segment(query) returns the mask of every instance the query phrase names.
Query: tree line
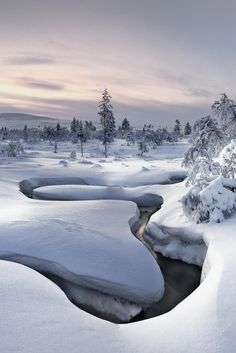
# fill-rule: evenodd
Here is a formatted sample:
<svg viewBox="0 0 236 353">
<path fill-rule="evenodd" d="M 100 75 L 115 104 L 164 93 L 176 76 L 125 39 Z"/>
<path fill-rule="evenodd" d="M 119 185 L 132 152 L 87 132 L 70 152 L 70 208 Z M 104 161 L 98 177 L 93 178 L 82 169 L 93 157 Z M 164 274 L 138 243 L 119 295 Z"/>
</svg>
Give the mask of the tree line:
<svg viewBox="0 0 236 353">
<path fill-rule="evenodd" d="M 59 122 L 54 126 L 50 126 L 46 125 L 42 128 L 30 128 L 25 125 L 23 129 L 9 129 L 3 126 L 0 131 L 0 136 L 1 140 L 19 141 L 21 139 L 29 143 L 33 143 L 41 141 L 49 141 L 55 144 L 55 153 L 57 150 L 57 142 L 64 141 L 70 141 L 76 144 L 79 142 L 82 156 L 84 151 L 84 143 L 92 139 L 98 139 L 104 144 L 104 154 L 106 158 L 108 155 L 108 145 L 116 138 L 125 139 L 129 145 L 137 143 L 137 145 L 141 155 L 148 151 L 148 146 L 152 146 L 154 148 L 165 141 L 172 143 L 176 142 L 182 136 L 191 136 L 192 127 L 188 121 L 182 130 L 180 120 L 176 119 L 174 127 L 172 129 L 162 128 L 156 128 L 151 124 L 144 124 L 143 128 L 139 129 L 132 127 L 130 122 L 126 117 L 122 120 L 121 124 L 117 126 L 113 111 L 113 107 L 111 103 L 111 97 L 107 89 L 102 92 L 102 97 L 99 103 L 98 115 L 99 117 L 99 125 L 97 125 L 91 121 L 84 120 L 74 117 L 71 122 L 69 127 L 62 126 Z"/>
</svg>

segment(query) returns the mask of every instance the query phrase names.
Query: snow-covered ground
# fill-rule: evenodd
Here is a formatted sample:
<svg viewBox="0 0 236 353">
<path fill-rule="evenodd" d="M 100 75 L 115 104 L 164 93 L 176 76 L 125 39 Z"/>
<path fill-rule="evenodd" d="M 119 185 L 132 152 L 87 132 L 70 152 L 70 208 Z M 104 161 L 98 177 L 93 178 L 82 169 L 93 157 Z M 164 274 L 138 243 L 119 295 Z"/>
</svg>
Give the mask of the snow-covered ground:
<svg viewBox="0 0 236 353">
<path fill-rule="evenodd" d="M 136 151 L 119 140 L 110 149 L 111 156 L 106 160 L 101 155 L 102 146 L 89 146 L 85 158 L 72 161 L 68 155 L 75 147 L 70 144 L 58 145 L 58 154 L 54 154 L 51 146 L 40 145 L 31 147 L 23 156 L 16 158 L 2 158 L 0 162 L 0 184 L 1 202 L 0 225 L 0 252 L 3 257 L 38 267 L 44 265 L 56 273 L 60 272 L 70 282 L 77 283 L 78 278 L 90 289 L 99 289 L 109 295 L 131 301 L 126 312 L 130 317 L 139 311 L 138 305 L 152 301 L 154 296 L 160 298 L 163 293 L 163 279 L 156 263 L 146 248 L 132 235 L 130 228 L 137 220 L 137 206 L 130 199 L 136 201 L 147 194 L 160 201 L 159 195 L 163 200 L 162 209 L 153 215 L 146 230 L 145 239 L 165 255 L 193 263 L 202 264 L 205 257 L 202 284 L 187 298 L 170 312 L 158 317 L 141 322 L 124 325 L 113 324 L 97 318 L 75 307 L 67 298 L 60 288 L 37 272 L 20 264 L 0 260 L 0 312 L 2 320 L 0 324 L 1 352 L 63 353 L 67 352 L 152 352 L 179 353 L 184 352 L 231 353 L 236 341 L 234 332 L 236 307 L 234 303 L 236 288 L 234 282 L 236 263 L 234 251 L 236 245 L 235 234 L 236 216 L 231 217 L 219 225 L 195 225 L 182 214 L 180 199 L 186 191 L 184 182 L 172 185 L 158 185 L 181 179 L 185 173 L 181 168 L 181 155 L 189 147 L 185 144 L 163 146 L 151 151 L 143 158 L 135 156 Z M 50 194 L 50 198 L 59 198 L 67 193 L 68 198 L 73 197 L 74 201 L 32 200 L 19 191 L 19 183 L 23 179 L 29 190 L 42 186 L 33 193 Z M 74 186 L 45 186 L 45 178 L 61 178 L 59 184 L 65 184 L 70 177 L 81 178 L 87 183 L 98 187 L 82 185 L 74 181 Z M 88 300 L 88 294 L 77 289 L 72 294 Z M 78 197 L 85 200 L 87 191 L 90 201 L 75 201 Z M 110 191 L 105 185 L 110 185 L 111 197 L 103 197 Z M 106 200 L 115 196 L 120 201 Z M 101 299 L 91 295 L 92 300 Z M 117 311 L 121 308 L 118 302 Z"/>
</svg>

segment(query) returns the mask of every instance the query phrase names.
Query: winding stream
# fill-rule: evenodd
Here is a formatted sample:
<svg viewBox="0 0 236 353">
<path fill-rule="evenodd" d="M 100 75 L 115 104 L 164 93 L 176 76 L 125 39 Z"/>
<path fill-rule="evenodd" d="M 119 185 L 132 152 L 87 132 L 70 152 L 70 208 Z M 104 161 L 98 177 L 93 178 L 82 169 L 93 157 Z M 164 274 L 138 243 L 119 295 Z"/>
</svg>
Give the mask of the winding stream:
<svg viewBox="0 0 236 353">
<path fill-rule="evenodd" d="M 178 260 L 174 260 L 164 256 L 160 253 L 155 253 L 145 241 L 143 237 L 145 230 L 151 216 L 156 212 L 158 212 L 159 208 L 153 207 L 145 208 L 139 207 L 140 213 L 140 226 L 135 235 L 151 252 L 155 257 L 157 262 L 161 269 L 165 284 L 165 290 L 164 295 L 160 301 L 153 304 L 136 316 L 132 321 L 137 321 L 154 317 L 165 313 L 171 310 L 188 296 L 200 285 L 201 273 L 201 267 Z"/>
</svg>

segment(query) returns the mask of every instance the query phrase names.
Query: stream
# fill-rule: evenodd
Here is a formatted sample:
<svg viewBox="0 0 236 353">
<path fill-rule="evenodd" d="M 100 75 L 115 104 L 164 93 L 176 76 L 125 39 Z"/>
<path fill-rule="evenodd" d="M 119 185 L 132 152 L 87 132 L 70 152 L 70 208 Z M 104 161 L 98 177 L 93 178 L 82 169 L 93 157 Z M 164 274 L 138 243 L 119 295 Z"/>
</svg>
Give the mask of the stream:
<svg viewBox="0 0 236 353">
<path fill-rule="evenodd" d="M 162 272 L 165 284 L 165 290 L 164 295 L 160 301 L 151 305 L 134 318 L 132 321 L 137 321 L 158 316 L 171 310 L 188 296 L 200 285 L 201 273 L 201 267 L 178 260 L 176 260 L 165 257 L 160 252 L 154 252 L 146 242 L 143 237 L 146 227 L 152 215 L 159 210 L 159 208 L 153 207 L 139 207 L 140 213 L 140 226 L 134 235 L 149 249 L 154 256 Z"/>
</svg>

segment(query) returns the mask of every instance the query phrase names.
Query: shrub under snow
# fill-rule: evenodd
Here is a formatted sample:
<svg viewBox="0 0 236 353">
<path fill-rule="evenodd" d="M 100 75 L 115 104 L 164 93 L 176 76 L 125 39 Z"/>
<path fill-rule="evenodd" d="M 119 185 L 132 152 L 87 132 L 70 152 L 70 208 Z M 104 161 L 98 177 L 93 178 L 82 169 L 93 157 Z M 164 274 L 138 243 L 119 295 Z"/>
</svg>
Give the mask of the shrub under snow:
<svg viewBox="0 0 236 353">
<path fill-rule="evenodd" d="M 78 158 L 77 157 L 76 151 L 72 151 L 70 154 L 70 157 L 69 155 L 70 160 L 74 161 Z"/>
<path fill-rule="evenodd" d="M 231 213 L 236 207 L 236 179 L 227 179 L 221 176 L 219 176 L 208 184 L 203 190 L 200 185 L 196 185 L 191 188 L 186 195 L 182 198 L 182 202 L 184 214 L 188 217 L 193 219 L 196 223 L 209 222 L 221 222 L 225 216 Z"/>
<path fill-rule="evenodd" d="M 4 155 L 8 157 L 15 157 L 23 153 L 24 153 L 24 149 L 21 143 L 17 141 L 18 142 L 13 142 L 13 141 L 6 144 L 1 145 L 0 150 L 0 154 Z"/>
<path fill-rule="evenodd" d="M 222 133 L 218 127 L 217 122 L 209 116 L 197 120 L 194 125 L 192 138 L 193 140 L 193 146 L 185 153 L 183 162 L 183 166 L 188 169 L 188 183 L 194 185 L 198 183 L 198 180 L 218 175 L 220 173 L 219 164 L 214 161 L 214 158 L 217 157 L 224 144 L 224 137 Z"/>
<path fill-rule="evenodd" d="M 236 140 L 232 140 L 231 143 L 224 147 L 219 156 L 219 160 L 221 165 L 221 170 L 222 174 L 224 177 L 233 178 L 235 177 L 236 167 Z"/>
</svg>

